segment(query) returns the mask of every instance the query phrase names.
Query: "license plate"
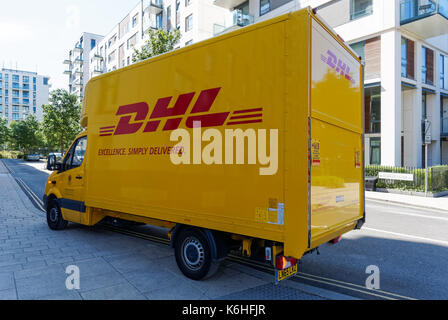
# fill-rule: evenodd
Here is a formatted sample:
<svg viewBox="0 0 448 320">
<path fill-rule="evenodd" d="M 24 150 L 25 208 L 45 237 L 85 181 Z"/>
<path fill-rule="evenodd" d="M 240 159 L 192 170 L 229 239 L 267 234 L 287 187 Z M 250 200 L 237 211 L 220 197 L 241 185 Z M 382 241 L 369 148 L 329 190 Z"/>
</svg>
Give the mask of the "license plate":
<svg viewBox="0 0 448 320">
<path fill-rule="evenodd" d="M 294 265 L 285 269 L 281 270 L 276 269 L 275 274 L 275 282 L 278 283 L 283 280 L 288 278 L 296 274 L 298 270 L 297 264 Z"/>
</svg>

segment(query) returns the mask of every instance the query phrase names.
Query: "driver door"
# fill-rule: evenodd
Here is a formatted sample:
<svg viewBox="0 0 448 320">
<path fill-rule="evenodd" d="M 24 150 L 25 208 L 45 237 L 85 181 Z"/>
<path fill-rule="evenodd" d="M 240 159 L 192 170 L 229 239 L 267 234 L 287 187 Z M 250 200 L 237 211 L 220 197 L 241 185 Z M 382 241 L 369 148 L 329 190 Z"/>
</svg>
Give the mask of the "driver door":
<svg viewBox="0 0 448 320">
<path fill-rule="evenodd" d="M 82 136 L 73 143 L 62 164 L 62 171 L 59 176 L 60 185 L 62 185 L 61 191 L 62 197 L 59 202 L 64 219 L 74 222 L 81 223 L 81 215 L 85 214 L 84 195 L 85 197 L 85 163 L 84 158 L 87 145 L 87 136 Z"/>
</svg>

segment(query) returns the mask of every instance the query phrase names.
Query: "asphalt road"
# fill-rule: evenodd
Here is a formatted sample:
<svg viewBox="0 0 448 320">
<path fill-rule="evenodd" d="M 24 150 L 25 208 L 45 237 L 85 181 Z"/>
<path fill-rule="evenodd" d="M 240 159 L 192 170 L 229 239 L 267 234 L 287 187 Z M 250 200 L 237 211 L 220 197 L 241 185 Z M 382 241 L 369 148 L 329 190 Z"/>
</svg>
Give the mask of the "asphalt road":
<svg viewBox="0 0 448 320">
<path fill-rule="evenodd" d="M 443 212 L 390 204 L 376 201 L 366 201 L 367 222 L 361 230 L 352 231 L 346 234 L 339 243 L 332 245 L 324 245 L 319 248 L 320 255 L 313 253 L 303 256 L 299 269 L 298 281 L 311 285 L 365 299 L 448 299 L 448 212 Z M 41 200 L 48 174 L 25 164 L 22 160 L 4 160 L 11 170 L 14 177 L 21 179 Z M 367 266 L 378 266 L 380 290 L 366 290 L 366 280 L 370 273 L 366 273 Z"/>
</svg>

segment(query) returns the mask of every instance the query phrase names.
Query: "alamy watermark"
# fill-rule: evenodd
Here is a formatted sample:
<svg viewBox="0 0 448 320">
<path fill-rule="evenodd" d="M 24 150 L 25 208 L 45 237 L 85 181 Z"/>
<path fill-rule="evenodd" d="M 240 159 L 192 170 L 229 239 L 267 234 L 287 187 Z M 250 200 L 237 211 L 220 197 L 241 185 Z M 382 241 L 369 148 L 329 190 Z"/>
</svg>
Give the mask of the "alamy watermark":
<svg viewBox="0 0 448 320">
<path fill-rule="evenodd" d="M 80 271 L 78 266 L 74 265 L 70 265 L 66 267 L 65 273 L 68 274 L 65 283 L 67 290 L 79 290 L 80 288 Z"/>
<path fill-rule="evenodd" d="M 170 136 L 170 141 L 175 141 L 179 142 L 173 147 L 183 151 L 178 153 L 170 153 L 171 162 L 176 165 L 183 164 L 204 164 L 208 165 L 239 164 L 260 164 L 259 175 L 275 175 L 278 169 L 278 129 L 260 129 L 256 130 L 251 128 L 245 130 L 239 129 L 225 129 L 224 138 L 220 130 L 211 128 L 207 129 L 202 132 L 200 121 L 193 121 L 193 136 L 191 137 L 189 131 L 185 129 L 179 129 L 173 130 Z M 208 142 L 205 146 L 201 146 L 203 142 Z M 247 142 L 247 155 L 246 152 L 246 140 Z"/>
</svg>

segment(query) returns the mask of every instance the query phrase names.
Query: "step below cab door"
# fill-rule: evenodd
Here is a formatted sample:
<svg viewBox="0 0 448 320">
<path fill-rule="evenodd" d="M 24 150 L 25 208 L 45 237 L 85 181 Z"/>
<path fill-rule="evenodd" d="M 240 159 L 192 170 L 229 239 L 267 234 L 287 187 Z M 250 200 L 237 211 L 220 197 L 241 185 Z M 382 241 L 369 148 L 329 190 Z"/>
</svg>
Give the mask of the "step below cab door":
<svg viewBox="0 0 448 320">
<path fill-rule="evenodd" d="M 87 145 L 87 136 L 82 136 L 73 143 L 63 160 L 61 173 L 58 176 L 57 181 L 62 197 L 58 201 L 61 208 L 64 219 L 74 222 L 80 223 L 82 219 L 81 215 L 85 214 L 84 195 L 85 197 L 85 163 L 84 159 Z"/>
</svg>

